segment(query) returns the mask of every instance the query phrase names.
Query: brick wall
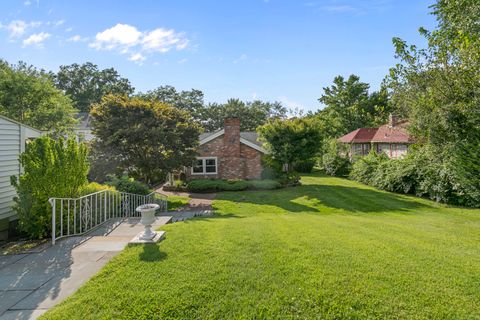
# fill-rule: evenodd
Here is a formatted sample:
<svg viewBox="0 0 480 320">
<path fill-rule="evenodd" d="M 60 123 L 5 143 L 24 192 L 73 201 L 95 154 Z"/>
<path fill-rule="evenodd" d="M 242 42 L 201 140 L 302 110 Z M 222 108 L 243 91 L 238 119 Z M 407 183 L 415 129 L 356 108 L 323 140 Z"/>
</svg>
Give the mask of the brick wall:
<svg viewBox="0 0 480 320">
<path fill-rule="evenodd" d="M 217 174 L 199 175 L 191 175 L 191 168 L 187 168 L 187 177 L 190 179 L 213 179 L 217 178 L 222 179 L 257 179 L 261 178 L 262 167 L 261 162 L 262 153 L 250 147 L 240 143 L 240 119 L 225 119 L 225 134 L 199 147 L 197 151 L 199 157 L 217 157 Z"/>
</svg>

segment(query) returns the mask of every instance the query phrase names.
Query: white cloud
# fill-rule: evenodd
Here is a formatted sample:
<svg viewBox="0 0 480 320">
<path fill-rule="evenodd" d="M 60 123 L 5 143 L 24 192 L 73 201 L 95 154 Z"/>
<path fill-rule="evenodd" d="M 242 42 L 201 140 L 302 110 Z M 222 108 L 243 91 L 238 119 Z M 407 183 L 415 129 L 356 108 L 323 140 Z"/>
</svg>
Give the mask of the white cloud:
<svg viewBox="0 0 480 320">
<path fill-rule="evenodd" d="M 31 5 L 31 1 L 28 0 L 24 2 L 25 7 L 26 6 L 30 6 Z"/>
<path fill-rule="evenodd" d="M 60 26 L 64 24 L 65 22 L 66 21 L 62 19 L 62 20 L 55 21 L 54 24 L 56 26 Z"/>
<path fill-rule="evenodd" d="M 9 23 L 10 24 L 4 25 L 0 24 L 0 29 L 4 29 L 8 31 L 9 33 L 9 37 L 12 38 L 19 38 L 21 37 L 30 29 L 36 28 L 42 25 L 42 22 L 37 21 L 27 22 L 23 20 L 14 20 Z"/>
<path fill-rule="evenodd" d="M 187 62 L 189 60 L 185 58 L 178 60 L 178 64 L 183 64 Z"/>
<path fill-rule="evenodd" d="M 124 49 L 138 44 L 142 35 L 142 33 L 132 26 L 124 24 L 118 24 L 113 27 L 105 30 L 102 32 L 96 34 L 95 41 L 90 45 L 93 47 L 100 50 L 101 49 L 111 50 L 119 48 Z"/>
<path fill-rule="evenodd" d="M 40 33 L 34 34 L 23 40 L 23 44 L 24 46 L 33 45 L 42 46 L 42 43 L 51 36 L 49 33 L 41 32 Z"/>
<path fill-rule="evenodd" d="M 75 35 L 67 39 L 67 41 L 72 42 L 79 42 L 88 41 L 88 38 L 84 37 L 86 38 L 79 36 L 81 35 Z"/>
<path fill-rule="evenodd" d="M 183 33 L 179 33 L 172 29 L 159 28 L 149 31 L 140 31 L 134 26 L 119 23 L 114 26 L 99 33 L 95 37 L 95 41 L 89 44 L 89 46 L 98 50 L 114 50 L 124 54 L 130 54 L 130 60 L 137 62 L 146 60 L 145 54 L 158 52 L 165 53 L 173 49 L 180 50 L 187 48 L 189 41 Z M 133 56 L 142 60 L 132 60 Z"/>
<path fill-rule="evenodd" d="M 65 29 L 65 32 L 70 32 L 74 29 L 71 27 L 69 27 Z"/>
<path fill-rule="evenodd" d="M 178 50 L 184 50 L 188 45 L 188 39 L 184 38 L 182 33 L 177 33 L 172 29 L 168 29 L 158 28 L 150 32 L 144 34 L 142 41 L 142 47 L 146 50 L 162 52 L 162 53 L 167 52 L 174 47 Z"/>
<path fill-rule="evenodd" d="M 246 54 L 241 54 L 239 58 L 233 61 L 234 64 L 236 64 L 247 59 L 248 58 Z"/>
<path fill-rule="evenodd" d="M 329 12 L 336 12 L 340 13 L 345 12 L 354 11 L 358 10 L 356 8 L 350 5 L 329 5 L 331 6 L 326 6 L 322 7 L 323 10 Z"/>
<path fill-rule="evenodd" d="M 140 53 L 135 53 L 130 56 L 129 60 L 141 65 L 143 64 L 143 61 L 147 58 Z"/>
</svg>

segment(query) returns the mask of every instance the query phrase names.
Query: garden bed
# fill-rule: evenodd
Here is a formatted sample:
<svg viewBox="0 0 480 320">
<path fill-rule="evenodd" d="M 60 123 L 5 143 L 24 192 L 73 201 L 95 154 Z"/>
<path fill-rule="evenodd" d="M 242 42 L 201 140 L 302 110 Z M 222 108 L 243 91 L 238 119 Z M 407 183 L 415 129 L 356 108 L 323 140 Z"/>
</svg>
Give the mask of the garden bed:
<svg viewBox="0 0 480 320">
<path fill-rule="evenodd" d="M 49 239 L 34 240 L 30 240 L 22 239 L 20 240 L 16 240 L 3 243 L 0 243 L 0 256 L 5 255 L 21 254 L 28 253 L 38 252 L 42 251 L 51 244 Z"/>
</svg>

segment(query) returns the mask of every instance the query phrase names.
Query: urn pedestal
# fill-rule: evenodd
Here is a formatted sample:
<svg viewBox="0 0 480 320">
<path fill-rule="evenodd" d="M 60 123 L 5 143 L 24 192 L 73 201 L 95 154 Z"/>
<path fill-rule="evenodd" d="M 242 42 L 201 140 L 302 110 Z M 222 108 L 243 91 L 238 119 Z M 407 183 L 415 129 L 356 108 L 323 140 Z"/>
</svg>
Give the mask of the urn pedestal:
<svg viewBox="0 0 480 320">
<path fill-rule="evenodd" d="M 140 224 L 144 225 L 144 229 L 143 233 L 139 235 L 139 240 L 150 240 L 154 239 L 157 234 L 151 230 L 152 225 L 155 221 L 155 213 L 159 208 L 159 204 L 145 204 L 137 207 L 136 210 L 137 212 L 141 213 L 141 217 Z"/>
</svg>

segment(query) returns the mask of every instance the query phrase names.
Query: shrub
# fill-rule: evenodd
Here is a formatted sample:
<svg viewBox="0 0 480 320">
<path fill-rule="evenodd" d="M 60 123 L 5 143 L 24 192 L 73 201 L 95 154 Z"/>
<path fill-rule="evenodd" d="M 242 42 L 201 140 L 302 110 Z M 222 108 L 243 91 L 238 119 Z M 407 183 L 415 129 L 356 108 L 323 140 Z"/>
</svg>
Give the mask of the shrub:
<svg viewBox="0 0 480 320">
<path fill-rule="evenodd" d="M 188 183 L 187 188 L 190 192 L 210 192 L 229 191 L 256 190 L 266 190 L 275 189 L 281 187 L 281 183 L 277 181 L 273 180 L 236 180 L 193 180 Z"/>
<path fill-rule="evenodd" d="M 475 185 L 469 178 L 461 173 L 464 168 L 461 163 L 462 158 L 457 157 L 454 150 L 456 146 L 452 148 L 445 145 L 441 151 L 429 145 L 412 148 L 404 159 L 389 159 L 384 155 L 378 155 L 374 152 L 357 160 L 353 165 L 350 177 L 361 182 L 387 191 L 409 193 L 428 198 L 439 202 L 476 207 L 480 206 L 480 189 L 479 184 Z"/>
<path fill-rule="evenodd" d="M 183 186 L 184 185 L 184 181 L 180 180 L 174 180 L 172 186 L 176 188 L 179 188 Z"/>
<path fill-rule="evenodd" d="M 384 154 L 378 154 L 372 149 L 368 155 L 361 157 L 357 158 L 352 165 L 352 169 L 350 173 L 350 177 L 358 181 L 369 185 L 373 185 L 375 171 L 378 167 L 381 162 L 388 161 L 388 157 Z"/>
<path fill-rule="evenodd" d="M 115 187 L 115 189 L 119 191 L 124 192 L 135 194 L 146 195 L 151 193 L 151 189 L 145 184 L 139 181 L 137 181 L 124 175 L 119 178 L 115 176 L 109 176 L 110 182 L 109 180 L 108 185 Z"/>
<path fill-rule="evenodd" d="M 322 158 L 322 164 L 325 171 L 328 175 L 335 176 L 347 176 L 351 169 L 351 163 L 346 149 L 347 147 L 342 144 L 338 143 L 336 139 L 331 139 L 327 144 L 326 151 Z"/>
<path fill-rule="evenodd" d="M 316 163 L 316 159 L 312 159 L 314 158 L 310 159 L 296 161 L 293 165 L 294 171 L 301 173 L 311 173 Z"/>
<path fill-rule="evenodd" d="M 78 143 L 73 139 L 66 140 L 62 139 L 54 140 L 48 137 L 41 137 L 29 143 L 25 152 L 21 154 L 19 160 L 24 170 L 18 179 L 13 175 L 10 180 L 17 192 L 17 196 L 13 198 L 15 203 L 13 208 L 19 217 L 19 228 L 31 238 L 43 238 L 51 234 L 51 209 L 47 199 L 54 197 L 75 197 L 79 195 L 81 190 L 87 183 L 88 166 L 87 149 L 84 144 Z"/>
<path fill-rule="evenodd" d="M 107 185 L 96 183 L 98 182 L 92 182 L 82 187 L 79 191 L 79 196 L 82 196 L 86 195 L 100 191 L 107 190 L 113 191 L 116 190 L 115 187 Z"/>
</svg>

